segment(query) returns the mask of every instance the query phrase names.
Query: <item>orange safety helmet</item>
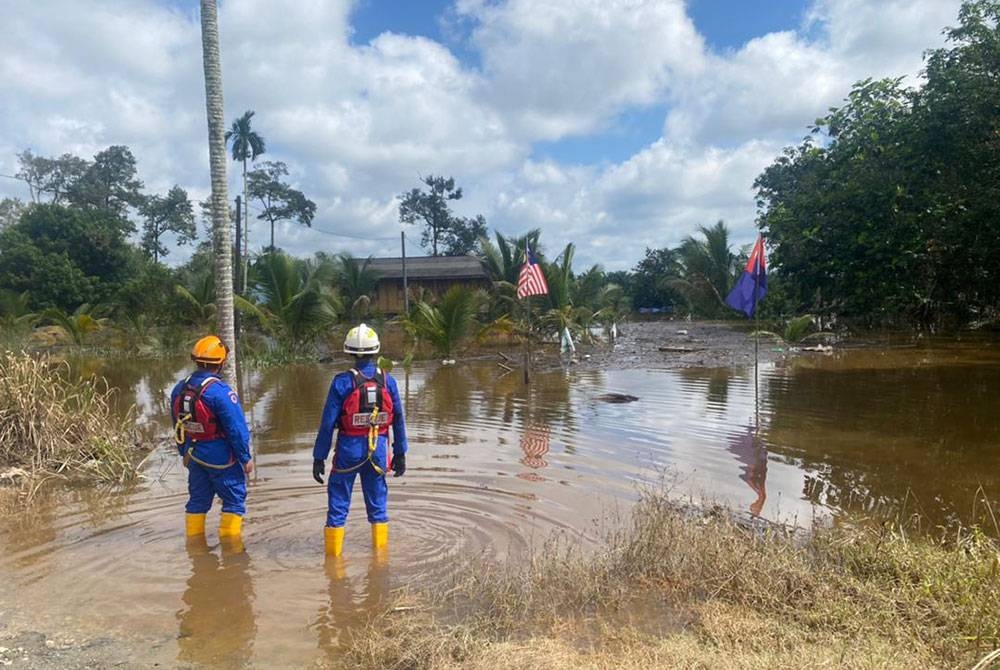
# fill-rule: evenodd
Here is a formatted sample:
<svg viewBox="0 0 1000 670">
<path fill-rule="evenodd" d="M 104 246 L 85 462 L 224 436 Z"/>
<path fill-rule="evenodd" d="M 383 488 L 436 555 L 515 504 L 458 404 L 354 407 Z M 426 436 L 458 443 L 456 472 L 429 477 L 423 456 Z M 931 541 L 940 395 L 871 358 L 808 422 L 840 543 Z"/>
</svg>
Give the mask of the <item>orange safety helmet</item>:
<svg viewBox="0 0 1000 670">
<path fill-rule="evenodd" d="M 197 341 L 192 350 L 191 355 L 192 360 L 198 363 L 202 363 L 212 365 L 222 365 L 228 356 L 229 350 L 223 342 L 216 335 L 208 335 Z"/>
</svg>

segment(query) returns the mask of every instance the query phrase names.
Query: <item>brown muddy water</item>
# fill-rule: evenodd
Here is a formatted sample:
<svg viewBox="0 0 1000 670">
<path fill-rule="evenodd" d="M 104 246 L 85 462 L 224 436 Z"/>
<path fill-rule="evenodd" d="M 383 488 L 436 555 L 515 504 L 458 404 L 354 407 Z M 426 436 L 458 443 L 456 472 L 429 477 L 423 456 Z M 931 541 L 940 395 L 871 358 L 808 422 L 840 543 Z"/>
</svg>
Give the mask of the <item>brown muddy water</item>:
<svg viewBox="0 0 1000 670">
<path fill-rule="evenodd" d="M 97 361 L 88 363 L 139 404 L 144 430 L 160 445 L 146 464 L 143 481 L 125 492 L 83 488 L 51 494 L 24 514 L 0 520 L 0 615 L 73 640 L 106 636 L 127 642 L 138 665 L 237 667 L 300 667 L 334 660 L 339 641 L 398 588 L 445 589 L 458 568 L 482 557 L 517 563 L 557 532 L 596 543 L 602 525 L 626 515 L 641 486 L 670 486 L 678 499 L 715 502 L 769 519 L 806 525 L 866 517 L 899 518 L 918 511 L 927 527 L 984 520 L 983 496 L 1000 512 L 1000 348 L 984 342 L 953 342 L 913 347 L 880 347 L 781 360 L 761 367 L 757 408 L 752 369 L 560 370 L 535 375 L 530 386 L 485 360 L 447 368 L 431 364 L 396 371 L 406 410 L 411 449 L 406 476 L 390 480 L 391 539 L 388 565 L 373 561 L 360 493 L 355 496 L 342 565 L 324 561 L 325 489 L 311 480 L 311 447 L 334 364 L 252 371 L 245 380 L 244 402 L 253 430 L 258 470 L 252 475 L 242 550 L 219 546 L 213 529 L 206 546 L 184 546 L 185 473 L 169 443 L 167 392 L 186 364 L 134 361 L 112 367 Z M 637 396 L 635 402 L 609 403 L 606 393 Z"/>
</svg>

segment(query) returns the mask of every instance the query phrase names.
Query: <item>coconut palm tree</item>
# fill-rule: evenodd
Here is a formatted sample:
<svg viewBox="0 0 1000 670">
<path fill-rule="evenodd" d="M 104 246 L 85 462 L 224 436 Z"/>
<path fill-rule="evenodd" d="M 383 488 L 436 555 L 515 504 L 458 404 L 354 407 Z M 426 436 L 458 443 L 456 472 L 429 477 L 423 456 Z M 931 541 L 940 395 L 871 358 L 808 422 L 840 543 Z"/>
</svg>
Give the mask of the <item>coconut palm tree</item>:
<svg viewBox="0 0 1000 670">
<path fill-rule="evenodd" d="M 367 316 L 369 306 L 374 298 L 377 281 L 375 273 L 369 266 L 372 257 L 363 260 L 357 259 L 346 253 L 337 255 L 336 276 L 336 283 L 345 304 L 350 312 L 351 319 L 355 321 Z"/>
<path fill-rule="evenodd" d="M 727 294 L 737 275 L 737 255 L 732 251 L 728 236 L 728 229 L 723 221 L 719 221 L 712 227 L 698 226 L 704 240 L 689 236 L 683 240 L 678 250 L 684 270 L 684 279 L 676 285 L 687 294 L 689 302 L 696 303 L 708 312 L 725 310 L 724 298 Z"/>
<path fill-rule="evenodd" d="M 216 325 L 215 282 L 214 273 L 208 272 L 190 278 L 187 285 L 177 283 L 174 288 L 175 293 L 184 309 L 179 315 L 181 319 L 198 327 L 214 330 Z M 244 315 L 256 318 L 262 324 L 266 323 L 267 317 L 257 305 L 237 294 L 234 298 L 234 308 Z"/>
<path fill-rule="evenodd" d="M 808 314 L 788 319 L 784 324 L 781 332 L 761 330 L 751 332 L 749 336 L 762 336 L 771 338 L 786 346 L 796 345 L 806 341 L 820 339 L 830 339 L 834 337 L 833 332 L 823 331 L 811 332 L 815 318 Z"/>
<path fill-rule="evenodd" d="M 244 214 L 243 218 L 244 248 L 244 266 L 243 270 L 245 286 L 248 246 L 248 231 L 249 225 L 247 187 L 247 163 L 248 159 L 253 162 L 266 151 L 264 138 L 251 128 L 251 119 L 256 113 L 252 110 L 247 110 L 244 114 L 233 122 L 230 130 L 226 131 L 225 138 L 230 145 L 232 160 L 242 163 L 243 197 Z M 272 248 L 273 246 L 273 231 L 272 233 Z"/>
<path fill-rule="evenodd" d="M 216 315 L 218 323 L 218 334 L 231 348 L 228 365 L 223 368 L 223 374 L 227 383 L 233 388 L 237 387 L 236 371 L 237 357 L 234 322 L 232 260 L 232 249 L 226 174 L 226 146 L 224 128 L 223 94 L 220 51 L 217 0 L 201 0 L 201 23 L 211 181 L 212 193 L 211 197 L 215 262 L 214 266 L 216 293 Z"/>
<path fill-rule="evenodd" d="M 411 336 L 418 340 L 427 341 L 436 352 L 447 358 L 451 358 L 452 354 L 471 333 L 477 309 L 478 295 L 472 290 L 457 285 L 450 288 L 435 306 L 421 300 L 416 305 L 412 314 L 404 320 L 404 327 Z"/>
<path fill-rule="evenodd" d="M 30 297 L 27 291 L 19 293 L 3 288 L 0 292 L 0 330 L 6 331 L 19 331 L 28 329 L 38 320 L 39 315 L 30 311 Z"/>
<path fill-rule="evenodd" d="M 483 236 L 480 241 L 480 259 L 492 283 L 492 299 L 488 315 L 494 319 L 513 314 L 518 303 L 516 290 L 519 274 L 525 261 L 525 246 L 530 245 L 533 251 L 538 254 L 539 229 L 534 229 L 517 238 L 506 238 L 498 232 L 495 233 L 496 243 Z"/>
<path fill-rule="evenodd" d="M 496 244 L 485 237 L 480 240 L 480 256 L 489 277 L 495 283 L 506 284 L 516 289 L 519 273 L 524 263 L 525 246 L 530 245 L 537 255 L 540 229 L 534 229 L 517 238 L 506 238 L 499 232 L 495 232 Z"/>
<path fill-rule="evenodd" d="M 262 298 L 259 308 L 267 314 L 277 336 L 286 346 L 297 346 L 307 343 L 332 325 L 343 311 L 343 306 L 338 297 L 321 279 L 323 272 L 318 264 L 293 258 L 280 251 L 262 255 L 255 266 L 255 276 L 254 289 Z"/>
<path fill-rule="evenodd" d="M 46 309 L 43 313 L 43 318 L 53 324 L 64 338 L 71 341 L 78 346 L 82 346 L 89 334 L 102 330 L 107 319 L 97 315 L 102 311 L 100 307 L 84 303 L 71 313 L 55 308 Z"/>
</svg>

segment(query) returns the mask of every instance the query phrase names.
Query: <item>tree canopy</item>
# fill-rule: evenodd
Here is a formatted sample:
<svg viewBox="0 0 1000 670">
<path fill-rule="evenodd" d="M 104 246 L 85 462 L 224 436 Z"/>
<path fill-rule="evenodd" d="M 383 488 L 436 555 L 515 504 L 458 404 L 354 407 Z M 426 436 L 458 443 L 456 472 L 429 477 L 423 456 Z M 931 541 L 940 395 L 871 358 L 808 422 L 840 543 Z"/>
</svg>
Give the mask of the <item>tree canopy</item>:
<svg viewBox="0 0 1000 670">
<path fill-rule="evenodd" d="M 105 211 L 89 211 L 50 204 L 37 204 L 28 208 L 17 222 L 0 232 L 0 287 L 17 292 L 29 291 L 33 308 L 55 307 L 71 311 L 83 303 L 96 303 L 108 300 L 132 272 L 134 256 L 116 217 Z"/>
<path fill-rule="evenodd" d="M 462 189 L 456 186 L 454 179 L 430 175 L 421 180 L 428 190 L 416 188 L 400 195 L 399 217 L 401 222 L 409 224 L 419 224 L 423 226 L 421 244 L 426 250 L 429 246 L 433 257 L 439 255 L 439 244 L 441 255 L 451 256 L 473 254 L 478 250 L 479 241 L 487 234 L 487 225 L 484 217 L 480 215 L 472 218 L 457 217 L 451 211 L 447 202 L 462 199 Z"/>
<path fill-rule="evenodd" d="M 292 221 L 310 227 L 316 211 L 316 204 L 310 200 L 300 191 L 290 186 L 285 180 L 289 173 L 286 164 L 280 161 L 264 161 L 260 167 L 247 173 L 248 187 L 247 196 L 256 200 L 263 208 L 257 219 L 268 221 L 270 225 L 270 250 L 275 249 L 274 238 L 274 227 L 278 221 Z"/>
<path fill-rule="evenodd" d="M 755 182 L 760 212 L 759 224 L 772 246 L 772 266 L 780 273 L 792 310 L 844 315 L 871 325 L 889 323 L 962 323 L 996 316 L 1000 307 L 1000 168 L 1000 30 L 1000 4 L 995 0 L 969 0 L 962 5 L 958 27 L 946 31 L 948 45 L 927 53 L 925 85 L 907 89 L 899 79 L 867 80 L 857 83 L 843 105 L 815 122 L 811 138 L 783 153 Z"/>
</svg>

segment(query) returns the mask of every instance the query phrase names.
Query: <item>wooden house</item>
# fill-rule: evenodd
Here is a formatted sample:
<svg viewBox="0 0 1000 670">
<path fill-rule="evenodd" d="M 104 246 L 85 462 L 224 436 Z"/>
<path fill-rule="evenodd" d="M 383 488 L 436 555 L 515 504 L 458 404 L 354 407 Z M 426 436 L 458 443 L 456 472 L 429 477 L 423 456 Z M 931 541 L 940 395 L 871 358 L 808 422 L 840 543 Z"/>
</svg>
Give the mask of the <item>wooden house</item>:
<svg viewBox="0 0 1000 670">
<path fill-rule="evenodd" d="M 480 260 L 473 256 L 439 256 L 435 257 L 406 257 L 406 279 L 411 298 L 424 292 L 440 296 L 453 286 L 458 285 L 472 289 L 489 288 L 490 281 Z M 403 258 L 371 258 L 368 266 L 377 278 L 373 309 L 387 315 L 395 315 L 404 312 L 403 273 Z"/>
</svg>

